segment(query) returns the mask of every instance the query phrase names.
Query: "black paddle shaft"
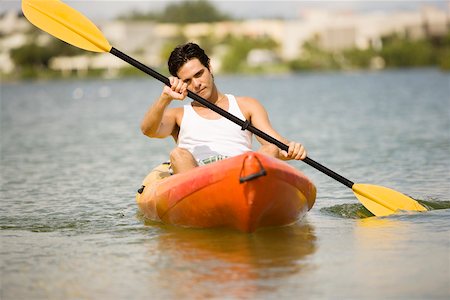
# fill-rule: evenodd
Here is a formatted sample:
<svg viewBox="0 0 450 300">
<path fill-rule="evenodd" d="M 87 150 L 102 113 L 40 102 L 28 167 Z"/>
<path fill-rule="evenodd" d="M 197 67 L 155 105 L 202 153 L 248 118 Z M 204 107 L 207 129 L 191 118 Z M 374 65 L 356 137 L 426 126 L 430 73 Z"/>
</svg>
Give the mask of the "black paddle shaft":
<svg viewBox="0 0 450 300">
<path fill-rule="evenodd" d="M 226 111 L 219 107 L 196 94 L 188 90 L 188 97 L 196 101 L 238 125 L 241 126 L 242 130 L 247 130 L 287 152 L 289 147 L 285 144 L 254 127 L 248 120 L 244 121 Z M 112 46 L 110 53 L 114 55 L 128 63 L 165 84 L 170 86 L 170 82 L 168 78 L 156 71 L 141 63 Z M 350 188 L 352 188 L 354 183 L 342 176 L 313 160 L 307 157 L 302 161 L 313 167 Z"/>
</svg>

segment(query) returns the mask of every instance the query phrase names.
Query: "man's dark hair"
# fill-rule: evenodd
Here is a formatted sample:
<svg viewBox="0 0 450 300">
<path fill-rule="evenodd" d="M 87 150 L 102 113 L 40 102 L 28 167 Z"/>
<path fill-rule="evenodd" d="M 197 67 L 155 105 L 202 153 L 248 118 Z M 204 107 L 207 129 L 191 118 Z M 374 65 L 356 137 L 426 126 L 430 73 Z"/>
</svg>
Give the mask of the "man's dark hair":
<svg viewBox="0 0 450 300">
<path fill-rule="evenodd" d="M 210 59 L 206 54 L 204 50 L 194 43 L 187 43 L 178 46 L 173 50 L 169 58 L 168 63 L 169 71 L 171 75 L 176 77 L 179 69 L 187 62 L 192 59 L 196 58 L 209 70 L 210 63 Z"/>
</svg>

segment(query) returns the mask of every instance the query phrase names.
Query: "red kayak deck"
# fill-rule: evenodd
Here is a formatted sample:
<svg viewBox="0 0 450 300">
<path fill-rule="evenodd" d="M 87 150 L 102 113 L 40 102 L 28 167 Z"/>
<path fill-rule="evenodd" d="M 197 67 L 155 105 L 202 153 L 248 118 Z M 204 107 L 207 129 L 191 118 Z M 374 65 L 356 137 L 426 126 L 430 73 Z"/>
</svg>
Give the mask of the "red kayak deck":
<svg viewBox="0 0 450 300">
<path fill-rule="evenodd" d="M 151 220 L 186 227 L 206 228 L 217 227 L 229 227 L 245 232 L 252 232 L 261 227 L 289 225 L 297 221 L 311 209 L 315 201 L 316 189 L 313 183 L 303 174 L 283 161 L 254 152 L 248 152 L 241 155 L 193 169 L 185 173 L 169 176 L 168 165 L 161 165 L 152 170 L 143 181 L 143 187 L 137 195 L 136 200 L 139 208 L 145 217 Z"/>
</svg>

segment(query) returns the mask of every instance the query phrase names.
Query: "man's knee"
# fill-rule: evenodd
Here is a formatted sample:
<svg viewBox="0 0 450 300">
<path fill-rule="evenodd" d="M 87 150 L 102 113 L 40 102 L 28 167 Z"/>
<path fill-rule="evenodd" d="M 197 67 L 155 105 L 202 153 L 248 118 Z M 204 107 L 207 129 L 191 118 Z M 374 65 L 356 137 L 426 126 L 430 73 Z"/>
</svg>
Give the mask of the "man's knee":
<svg viewBox="0 0 450 300">
<path fill-rule="evenodd" d="M 188 150 L 181 148 L 176 147 L 178 148 L 173 149 L 170 154 L 171 167 L 172 169 L 174 174 L 181 173 L 189 170 L 198 166 L 198 165 L 193 156 Z"/>
<path fill-rule="evenodd" d="M 170 159 L 172 162 L 177 161 L 182 161 L 194 159 L 191 153 L 187 150 L 186 149 L 177 147 L 172 150 L 170 154 Z"/>
</svg>

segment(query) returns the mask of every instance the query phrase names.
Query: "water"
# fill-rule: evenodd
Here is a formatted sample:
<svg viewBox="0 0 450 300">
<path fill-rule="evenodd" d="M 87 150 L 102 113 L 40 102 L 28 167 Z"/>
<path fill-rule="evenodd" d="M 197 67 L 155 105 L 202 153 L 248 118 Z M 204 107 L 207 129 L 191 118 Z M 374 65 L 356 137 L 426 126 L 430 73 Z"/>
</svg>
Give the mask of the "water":
<svg viewBox="0 0 450 300">
<path fill-rule="evenodd" d="M 174 145 L 171 140 L 150 140 L 140 134 L 139 124 L 150 102 L 160 94 L 161 84 L 151 79 L 65 81 L 1 84 L 1 299 L 204 299 L 342 299 L 448 299 L 450 279 L 449 243 L 450 239 L 450 151 L 450 74 L 427 70 L 348 73 L 309 73 L 298 75 L 219 77 L 217 81 L 221 91 L 258 98 L 270 112 L 272 125 L 287 138 L 302 141 L 309 151 L 309 156 L 353 181 L 388 186 L 438 208 L 425 213 L 406 213 L 380 218 L 364 218 L 364 209 L 348 188 L 301 162 L 291 162 L 312 179 L 318 187 L 317 203 L 304 219 L 294 226 L 262 230 L 250 235 L 226 230 L 190 230 L 144 222 L 137 213 L 134 195 L 144 177 L 152 167 L 167 159 L 167 154 Z"/>
</svg>

